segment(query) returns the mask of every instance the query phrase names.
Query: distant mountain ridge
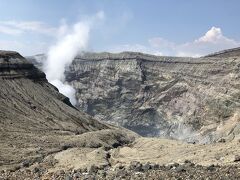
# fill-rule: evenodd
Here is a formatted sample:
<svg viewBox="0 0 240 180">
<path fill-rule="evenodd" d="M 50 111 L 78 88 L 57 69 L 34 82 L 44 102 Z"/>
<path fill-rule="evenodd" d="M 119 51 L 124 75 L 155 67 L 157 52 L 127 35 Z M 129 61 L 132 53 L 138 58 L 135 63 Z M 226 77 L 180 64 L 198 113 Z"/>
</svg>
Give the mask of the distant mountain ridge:
<svg viewBox="0 0 240 180">
<path fill-rule="evenodd" d="M 225 50 L 210 54 L 204 57 L 221 57 L 225 58 L 230 57 L 239 57 L 240 55 L 240 47 L 236 48 L 230 49 Z"/>
</svg>

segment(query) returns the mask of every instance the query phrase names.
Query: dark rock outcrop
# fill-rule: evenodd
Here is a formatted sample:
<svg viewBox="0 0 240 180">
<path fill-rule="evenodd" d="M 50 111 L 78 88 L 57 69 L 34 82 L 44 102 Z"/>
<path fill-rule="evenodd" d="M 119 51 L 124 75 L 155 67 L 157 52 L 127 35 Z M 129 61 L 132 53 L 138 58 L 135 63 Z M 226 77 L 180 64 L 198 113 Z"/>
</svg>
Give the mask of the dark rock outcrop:
<svg viewBox="0 0 240 180">
<path fill-rule="evenodd" d="M 42 80 L 46 79 L 45 78 L 45 74 L 38 69 L 31 63 L 29 62 L 18 53 L 13 51 L 0 51 L 0 74 L 1 78 L 9 79 L 18 78 L 27 78 L 37 80 L 41 79 Z"/>
</svg>

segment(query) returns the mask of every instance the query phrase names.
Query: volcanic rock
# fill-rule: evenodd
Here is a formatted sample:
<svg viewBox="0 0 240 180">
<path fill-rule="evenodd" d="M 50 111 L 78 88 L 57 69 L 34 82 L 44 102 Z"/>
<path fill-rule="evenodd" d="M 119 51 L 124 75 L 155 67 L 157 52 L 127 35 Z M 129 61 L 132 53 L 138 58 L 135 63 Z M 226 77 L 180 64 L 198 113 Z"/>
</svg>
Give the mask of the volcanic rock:
<svg viewBox="0 0 240 180">
<path fill-rule="evenodd" d="M 155 56 L 141 53 L 129 52 L 125 52 L 117 54 L 107 53 L 84 53 L 76 57 L 70 66 L 65 70 L 66 81 L 75 88 L 78 101 L 77 107 L 97 119 L 119 125 L 134 131 L 143 136 L 165 137 L 183 140 L 193 143 L 209 143 L 218 141 L 222 139 L 229 141 L 239 137 L 240 131 L 240 49 L 236 48 L 200 58 Z M 37 58 L 29 57 L 29 60 Z"/>
</svg>

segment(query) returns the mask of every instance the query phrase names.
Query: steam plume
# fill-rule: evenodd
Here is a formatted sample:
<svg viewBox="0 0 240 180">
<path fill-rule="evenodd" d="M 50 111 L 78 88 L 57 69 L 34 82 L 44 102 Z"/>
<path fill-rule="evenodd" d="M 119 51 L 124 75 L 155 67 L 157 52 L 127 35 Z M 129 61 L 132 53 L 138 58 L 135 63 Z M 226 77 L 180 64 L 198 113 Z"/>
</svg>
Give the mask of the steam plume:
<svg viewBox="0 0 240 180">
<path fill-rule="evenodd" d="M 90 28 L 96 20 L 103 19 L 105 14 L 101 11 L 93 17 L 86 19 L 88 20 L 78 22 L 71 27 L 69 27 L 65 24 L 59 28 L 59 38 L 56 44 L 49 49 L 47 56 L 47 60 L 44 65 L 44 70 L 47 76 L 48 81 L 59 89 L 60 92 L 70 98 L 71 104 L 76 105 L 75 91 L 73 87 L 66 83 L 64 73 L 66 67 L 70 65 L 73 59 L 82 51 L 86 50 L 88 44 Z"/>
</svg>

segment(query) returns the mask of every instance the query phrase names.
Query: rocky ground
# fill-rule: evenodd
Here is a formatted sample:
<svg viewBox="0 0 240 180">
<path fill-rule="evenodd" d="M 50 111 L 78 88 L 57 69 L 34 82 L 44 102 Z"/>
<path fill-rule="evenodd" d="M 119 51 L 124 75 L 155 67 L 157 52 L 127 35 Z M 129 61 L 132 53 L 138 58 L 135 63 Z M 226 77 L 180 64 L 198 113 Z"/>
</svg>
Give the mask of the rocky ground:
<svg viewBox="0 0 240 180">
<path fill-rule="evenodd" d="M 164 139 L 160 140 L 155 138 L 138 138 L 135 142 L 122 147 L 112 148 L 73 148 L 69 147 L 46 157 L 43 160 L 33 164 L 28 161 L 24 161 L 13 169 L 1 171 L 0 179 L 43 179 L 47 180 L 54 179 L 70 180 L 81 179 L 164 179 L 190 179 L 188 180 L 197 179 L 240 179 L 240 157 L 239 142 L 232 142 L 231 144 L 224 142 L 220 142 L 216 144 L 209 145 L 185 144 L 187 143 L 177 141 Z"/>
<path fill-rule="evenodd" d="M 102 179 L 116 180 L 127 179 L 140 179 L 138 180 L 154 179 L 163 180 L 167 179 L 186 180 L 197 180 L 201 179 L 216 180 L 216 179 L 223 180 L 235 180 L 240 178 L 240 165 L 222 166 L 211 165 L 209 166 L 203 166 L 197 165 L 189 161 L 186 161 L 182 164 L 174 163 L 166 165 L 150 164 L 151 163 L 142 164 L 139 162 L 131 162 L 130 166 L 125 166 L 119 165 L 116 167 L 105 166 L 100 168 L 93 165 L 86 169 L 68 170 L 70 171 L 59 170 L 55 172 L 49 172 L 45 169 L 40 167 L 39 168 L 27 169 L 16 170 L 15 172 L 0 172 L 0 179 L 9 180 L 33 180 L 31 179 L 39 180 L 37 179 L 48 180 L 52 179 L 61 180 L 72 180 L 83 179 L 87 180 Z"/>
</svg>

